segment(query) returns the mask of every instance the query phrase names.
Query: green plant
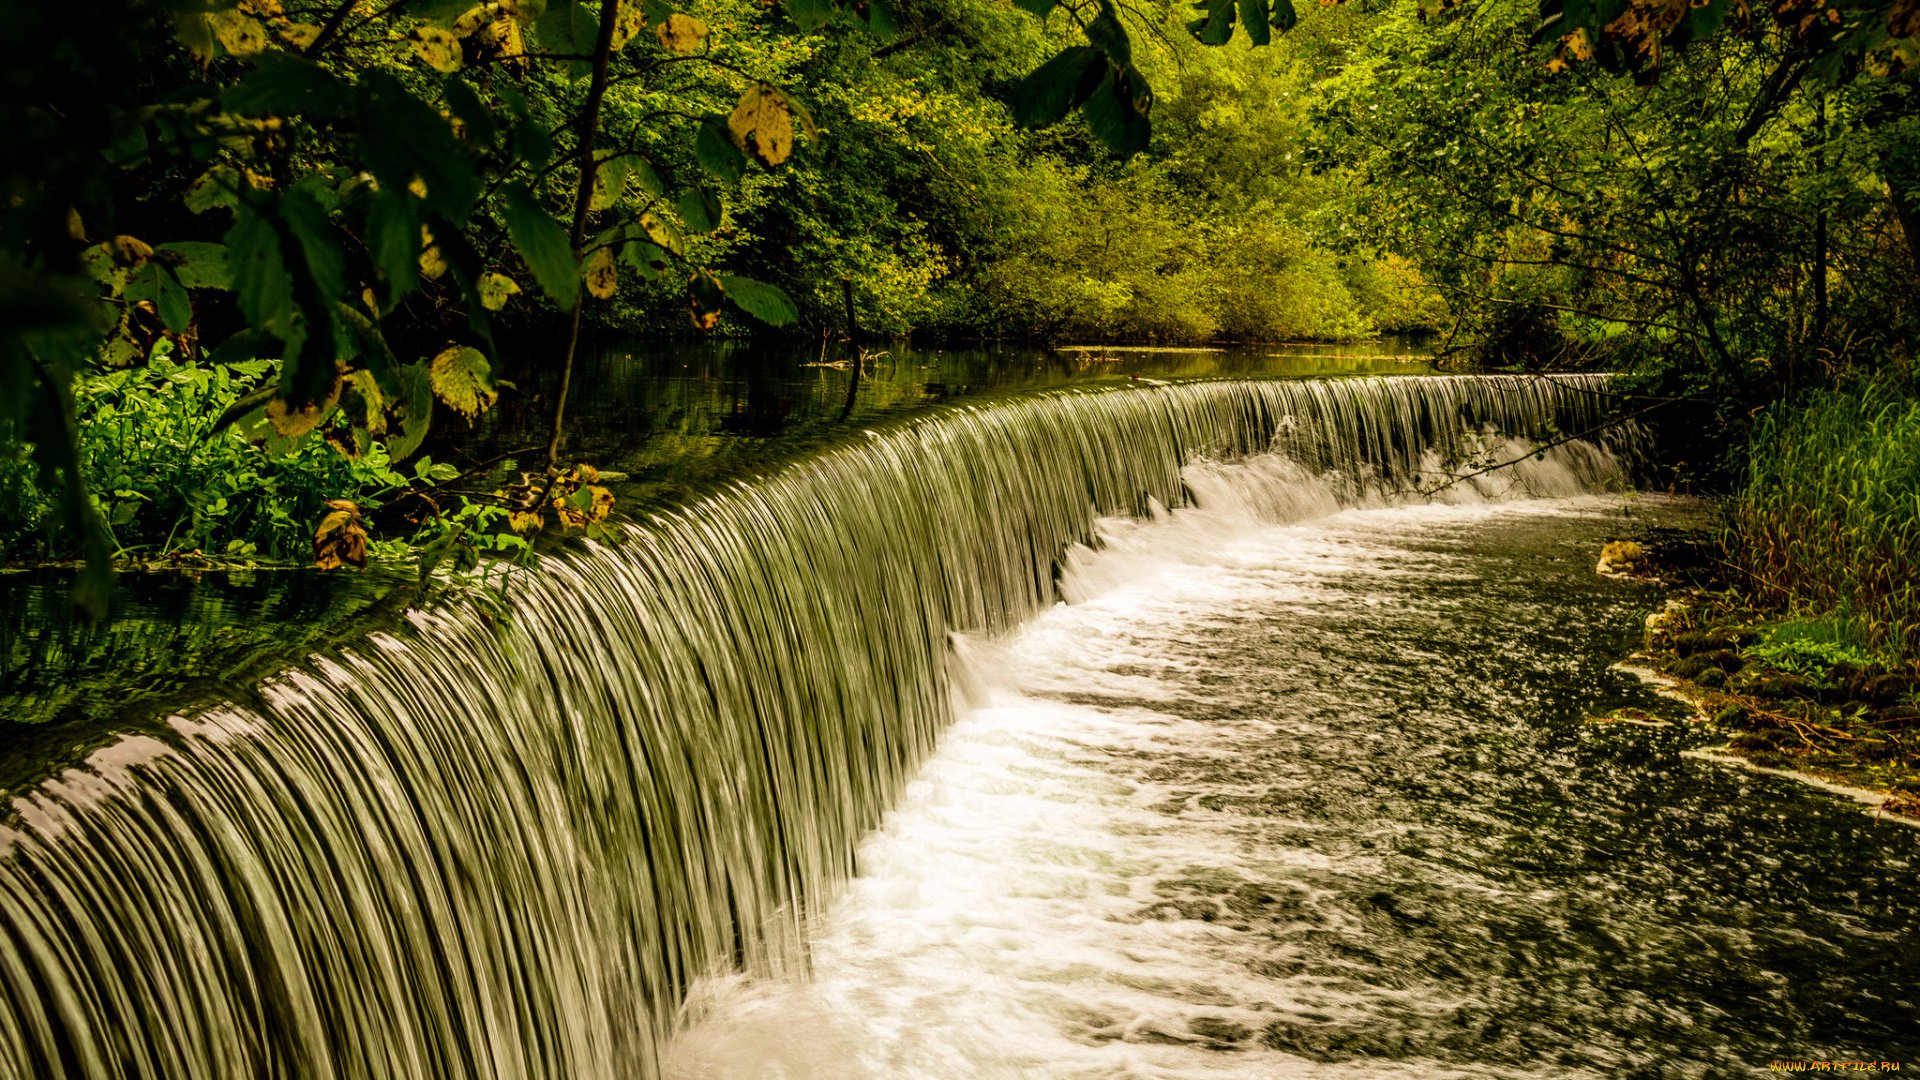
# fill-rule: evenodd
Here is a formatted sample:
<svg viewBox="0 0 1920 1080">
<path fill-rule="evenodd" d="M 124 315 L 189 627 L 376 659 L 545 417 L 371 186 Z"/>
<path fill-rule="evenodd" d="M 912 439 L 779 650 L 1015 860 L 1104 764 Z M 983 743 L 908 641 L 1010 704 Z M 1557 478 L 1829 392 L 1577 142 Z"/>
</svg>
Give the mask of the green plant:
<svg viewBox="0 0 1920 1080">
<path fill-rule="evenodd" d="M 423 456 L 403 471 L 392 466 L 386 443 L 355 433 L 343 415 L 330 416 L 305 434 L 287 440 L 250 424 L 220 424 L 220 418 L 276 377 L 277 362 L 255 359 L 200 365 L 176 362 L 170 341 L 160 341 L 144 367 L 78 376 L 74 384 L 80 468 L 117 558 L 175 558 L 186 555 L 250 561 L 304 562 L 309 560 L 315 527 L 328 500 L 346 499 L 371 512 L 396 493 L 428 488 L 456 477 L 458 470 Z M 0 462 L 0 507 L 8 523 L 7 548 L 17 557 L 66 558 L 76 553 L 79 545 L 30 470 L 25 447 Z M 377 551 L 395 557 L 407 549 L 403 542 Z"/>
<path fill-rule="evenodd" d="M 1760 417 L 1751 441 L 1745 482 L 1729 503 L 1724 541 L 1733 563 L 1746 574 L 1751 588 L 1762 600 L 1795 610 L 1848 610 L 1864 639 L 1905 661 L 1920 657 L 1920 400 L 1892 386 L 1875 385 L 1854 393 L 1820 392 L 1794 404 L 1775 405 Z"/>
<path fill-rule="evenodd" d="M 1748 647 L 1742 652 L 1749 658 L 1786 672 L 1824 680 L 1834 667 L 1841 665 L 1863 668 L 1875 661 L 1873 648 L 1860 637 L 1853 621 L 1837 613 L 1822 618 L 1787 622 L 1773 628 L 1765 640 Z"/>
</svg>

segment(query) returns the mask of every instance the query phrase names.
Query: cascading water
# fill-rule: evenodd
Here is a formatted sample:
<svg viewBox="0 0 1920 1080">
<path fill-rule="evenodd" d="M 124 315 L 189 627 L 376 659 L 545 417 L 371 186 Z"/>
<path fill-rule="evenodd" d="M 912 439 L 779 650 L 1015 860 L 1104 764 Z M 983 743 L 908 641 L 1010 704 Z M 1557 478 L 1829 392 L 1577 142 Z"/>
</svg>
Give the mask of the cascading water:
<svg viewBox="0 0 1920 1080">
<path fill-rule="evenodd" d="M 1488 447 L 1483 428 L 1525 438 L 1595 427 L 1607 411 L 1599 379 L 1409 377 L 1305 382 L 1208 382 L 1102 392 L 1062 392 L 951 410 L 894 427 L 632 529 L 624 544 L 556 558 L 518 583 L 503 623 L 462 608 L 413 613 L 411 630 L 273 677 L 248 700 L 173 719 L 170 738 L 129 735 L 14 799 L 0 864 L 0 1075 L 30 1077 L 629 1077 L 654 1075 L 660 1041 L 695 980 L 727 967 L 768 972 L 786 961 L 805 917 L 851 875 L 854 848 L 898 799 L 952 716 L 952 634 L 1002 634 L 1048 604 L 1102 515 L 1145 515 L 1184 503 L 1195 462 L 1280 450 L 1330 508 Z M 1614 454 L 1578 442 L 1552 451 L 1566 475 L 1591 484 L 1619 468 Z"/>
</svg>

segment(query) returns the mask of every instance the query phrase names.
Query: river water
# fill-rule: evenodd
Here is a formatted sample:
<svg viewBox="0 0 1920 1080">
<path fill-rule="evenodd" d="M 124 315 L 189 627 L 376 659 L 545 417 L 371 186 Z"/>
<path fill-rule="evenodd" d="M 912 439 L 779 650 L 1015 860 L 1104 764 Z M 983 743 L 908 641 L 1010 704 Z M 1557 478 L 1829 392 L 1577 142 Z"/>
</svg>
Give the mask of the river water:
<svg viewBox="0 0 1920 1080">
<path fill-rule="evenodd" d="M 1681 756 L 1704 737 L 1692 727 L 1586 723 L 1618 707 L 1678 715 L 1635 678 L 1613 669 L 1664 592 L 1592 572 L 1604 541 L 1702 524 L 1697 506 L 1620 494 L 1640 446 L 1630 429 L 1532 455 L 1552 434 L 1594 430 L 1612 410 L 1604 377 L 1271 379 L 1301 357 L 1162 358 L 1139 380 L 1079 361 L 994 354 L 900 369 L 849 413 L 840 369 L 786 367 L 727 391 L 690 374 L 587 380 L 600 418 L 579 435 L 589 457 L 633 472 L 622 500 L 645 509 L 613 545 L 570 543 L 511 584 L 504 619 L 459 603 L 398 614 L 367 597 L 243 582 L 139 607 L 84 641 L 46 620 L 10 645 L 30 748 L 0 779 L 0 1077 L 534 1080 L 1106 1080 L 1343 1075 L 1734 1077 L 1786 1060 L 1913 1060 L 1920 1046 L 1913 831 L 1813 791 Z M 295 638 L 245 614 L 266 597 L 295 620 L 371 630 Z M 1514 458 L 1522 465 L 1435 492 L 1435 476 Z M 168 662 L 194 674 L 190 700 L 165 693 Z M 488 436 L 509 451 L 522 433 L 508 411 Z M 87 693 L 66 696 L 55 666 L 87 674 Z M 24 609 L 44 610 L 58 583 L 36 582 Z"/>
<path fill-rule="evenodd" d="M 1674 716 L 1638 679 L 1613 668 L 1664 591 L 1595 575 L 1598 547 L 1654 526 L 1700 525 L 1698 509 L 1653 498 L 1462 496 L 1454 503 L 1340 509 L 1331 492 L 1278 459 L 1190 472 L 1199 505 L 1146 523 L 1104 520 L 1105 550 L 1077 553 L 1058 605 L 1011 635 L 963 643 L 969 708 L 859 855 L 859 877 L 813 927 L 811 977 L 708 979 L 670 1051 L 669 1074 L 686 1080 L 1273 1078 L 1299 1076 L 1752 1077 L 1779 1060 L 1920 1060 L 1920 935 L 1915 919 L 1916 831 L 1789 783 L 1678 756 L 1700 738 L 1681 728 L 1586 722 L 1623 705 Z M 1568 476 L 1538 467 L 1526 478 L 1537 493 L 1577 490 Z"/>
</svg>

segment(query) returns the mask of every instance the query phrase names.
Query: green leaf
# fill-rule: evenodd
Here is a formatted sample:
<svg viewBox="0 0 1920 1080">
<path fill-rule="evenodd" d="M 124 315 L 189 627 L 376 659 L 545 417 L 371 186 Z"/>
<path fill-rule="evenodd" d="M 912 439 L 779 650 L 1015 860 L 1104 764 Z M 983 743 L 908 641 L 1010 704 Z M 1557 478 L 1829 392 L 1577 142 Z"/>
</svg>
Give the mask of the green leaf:
<svg viewBox="0 0 1920 1080">
<path fill-rule="evenodd" d="M 1116 77 L 1105 79 L 1085 104 L 1084 111 L 1090 129 L 1116 155 L 1126 158 L 1146 150 L 1150 138 L 1151 126 L 1147 113 L 1151 105 L 1151 92 L 1137 71 L 1129 67 Z"/>
<path fill-rule="evenodd" d="M 382 186 L 406 190 L 416 178 L 425 186 L 424 206 L 427 210 L 461 222 L 477 200 L 482 186 L 474 171 L 474 160 L 458 145 L 449 122 L 432 106 L 412 94 L 391 75 L 374 70 L 359 77 L 357 99 L 358 147 L 361 160 Z"/>
<path fill-rule="evenodd" d="M 891 8 L 882 0 L 866 0 L 863 2 L 854 4 L 852 10 L 855 21 L 870 35 L 883 41 L 891 40 L 895 34 L 895 25 Z"/>
<path fill-rule="evenodd" d="M 172 270 L 157 260 L 148 262 L 130 281 L 124 296 L 131 303 L 151 301 L 165 326 L 170 332 L 179 333 L 185 331 L 192 322 L 193 312 L 187 293 Z"/>
<path fill-rule="evenodd" d="M 682 220 L 691 231 L 701 233 L 711 232 L 720 226 L 723 215 L 722 206 L 718 197 L 702 185 L 686 192 L 676 202 L 676 208 Z"/>
<path fill-rule="evenodd" d="M 597 43 L 598 23 L 597 15 L 584 4 L 569 1 L 550 6 L 534 25 L 539 42 L 546 50 L 557 54 L 583 56 L 593 54 Z M 591 61 L 575 60 L 569 66 L 570 75 L 576 81 L 592 73 Z"/>
<path fill-rule="evenodd" d="M 1131 64 L 1131 49 L 1130 40 L 1110 0 L 1101 0 L 1101 12 L 1087 24 L 1084 32 L 1087 39 L 1092 45 L 1104 52 L 1115 65 L 1123 68 Z"/>
<path fill-rule="evenodd" d="M 373 193 L 364 229 L 364 239 L 372 257 L 384 294 L 380 299 L 381 311 L 389 311 L 417 285 L 422 246 L 421 221 L 418 211 L 419 202 L 403 189 L 382 186 Z"/>
<path fill-rule="evenodd" d="M 1034 128 L 1044 127 L 1062 120 L 1076 106 L 1084 102 L 1099 83 L 1099 77 L 1109 69 L 1099 50 L 1088 46 L 1073 46 L 1064 50 L 1025 78 L 1014 90 L 1012 113 L 1016 125 Z"/>
<path fill-rule="evenodd" d="M 1265 46 L 1271 43 L 1271 35 L 1268 0 L 1239 0 L 1239 17 L 1250 43 L 1255 46 Z"/>
<path fill-rule="evenodd" d="M 273 224 L 252 208 L 240 208 L 225 238 L 238 306 L 252 328 L 277 338 L 289 349 L 297 350 L 304 336 L 296 323 L 293 301 L 293 278 L 287 268 L 278 231 Z"/>
<path fill-rule="evenodd" d="M 484 104 L 474 90 L 456 75 L 449 75 L 445 82 L 445 95 L 449 111 L 467 127 L 469 141 L 484 146 L 493 146 L 499 129 L 492 111 Z"/>
<path fill-rule="evenodd" d="M 785 7 L 788 15 L 802 31 L 811 33 L 836 20 L 839 16 L 839 11 L 833 0 L 786 0 Z"/>
<path fill-rule="evenodd" d="M 144 163 L 148 159 L 149 147 L 147 134 L 137 112 L 117 110 L 111 110 L 111 125 L 108 142 L 101 151 L 109 163 L 117 168 L 131 168 Z"/>
<path fill-rule="evenodd" d="M 232 278 L 227 259 L 228 252 L 224 245 L 206 242 L 183 241 L 159 244 L 155 249 L 156 254 L 171 265 L 181 284 L 189 288 L 232 289 Z"/>
<path fill-rule="evenodd" d="M 378 327 L 355 304 L 344 302 L 337 306 L 336 313 L 341 325 L 352 338 L 358 355 L 374 379 L 380 393 L 391 399 L 398 399 L 403 391 L 396 373 L 401 366 Z"/>
<path fill-rule="evenodd" d="M 298 247 L 319 302 L 317 309 L 308 313 L 311 318 L 329 318 L 334 305 L 346 295 L 344 280 L 346 261 L 334 228 L 325 211 L 310 192 L 296 186 L 279 200 L 280 213 Z"/>
<path fill-rule="evenodd" d="M 315 117 L 332 118 L 346 115 L 353 102 L 348 85 L 317 64 L 279 52 L 260 53 L 260 62 L 236 85 L 220 94 L 221 106 L 229 112 L 252 116 L 301 114 Z"/>
<path fill-rule="evenodd" d="M 719 279 L 727 295 L 744 311 L 769 325 L 784 326 L 794 323 L 799 317 L 797 306 L 785 292 L 776 286 L 745 278 L 722 275 Z"/>
<path fill-rule="evenodd" d="M 671 267 L 671 262 L 664 250 L 656 245 L 644 240 L 633 239 L 625 242 L 620 248 L 622 260 L 647 280 L 654 280 Z"/>
<path fill-rule="evenodd" d="M 237 191 L 241 182 L 238 171 L 227 167 L 217 167 L 210 170 L 192 183 L 183 197 L 183 202 L 191 212 L 197 214 L 218 208 L 234 208 L 238 203 Z"/>
<path fill-rule="evenodd" d="M 453 346 L 436 355 L 429 364 L 429 384 L 441 400 L 471 421 L 490 407 L 497 399 L 490 363 L 484 354 L 471 347 Z"/>
<path fill-rule="evenodd" d="M 434 399 L 427 362 L 423 361 L 400 368 L 397 373 L 400 390 L 395 408 L 398 419 L 397 425 L 390 425 L 387 447 L 391 461 L 397 463 L 412 455 L 424 441 L 431 423 Z"/>
<path fill-rule="evenodd" d="M 578 303 L 580 284 L 579 268 L 566 231 L 522 183 L 507 186 L 504 216 L 510 237 L 539 284 L 562 310 L 570 311 Z"/>
<path fill-rule="evenodd" d="M 1057 0 L 1015 0 L 1016 6 L 1042 19 L 1046 18 L 1055 7 Z"/>
<path fill-rule="evenodd" d="M 1235 15 L 1235 0 L 1201 0 L 1193 6 L 1203 12 L 1202 17 L 1188 22 L 1188 28 L 1200 42 L 1210 45 L 1222 45 L 1231 39 Z"/>
<path fill-rule="evenodd" d="M 1283 31 L 1291 30 L 1298 22 L 1296 11 L 1291 0 L 1271 0 L 1269 23 Z"/>
<path fill-rule="evenodd" d="M 732 141 L 723 122 L 717 122 L 710 119 L 702 122 L 695 140 L 695 155 L 701 166 L 714 176 L 729 184 L 737 184 L 744 174 L 746 163 L 745 155 Z"/>
<path fill-rule="evenodd" d="M 651 196 L 658 197 L 664 193 L 665 185 L 654 168 L 648 160 L 637 155 L 624 155 L 629 162 L 629 166 L 632 177 L 636 179 L 641 189 Z"/>
</svg>

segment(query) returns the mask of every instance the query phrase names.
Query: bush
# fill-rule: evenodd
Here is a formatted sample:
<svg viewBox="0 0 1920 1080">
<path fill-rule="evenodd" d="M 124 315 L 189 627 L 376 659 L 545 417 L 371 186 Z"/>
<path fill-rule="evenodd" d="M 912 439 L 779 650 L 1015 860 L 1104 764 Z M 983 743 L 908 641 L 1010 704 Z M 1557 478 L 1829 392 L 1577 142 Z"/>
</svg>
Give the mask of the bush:
<svg viewBox="0 0 1920 1080">
<path fill-rule="evenodd" d="M 451 467 L 422 461 L 411 478 L 391 468 L 385 445 L 375 441 L 351 459 L 317 430 L 276 455 L 232 425 L 215 430 L 219 418 L 247 393 L 277 377 L 277 362 L 260 360 L 198 366 L 173 362 L 170 343 L 161 341 L 146 366 L 77 377 L 74 388 L 82 469 L 92 497 L 120 558 L 192 552 L 247 559 L 304 562 L 310 557 L 313 532 L 329 499 L 349 499 L 371 510 L 389 493 L 454 475 Z M 7 525 L 0 537 L 10 560 L 67 558 L 78 552 L 78 541 L 62 528 L 51 497 L 35 477 L 24 447 L 14 446 L 0 460 L 0 511 Z M 344 417 L 335 413 L 326 429 L 339 428 L 343 445 L 354 445 Z"/>
<path fill-rule="evenodd" d="M 1855 393 L 1819 392 L 1797 403 L 1776 405 L 1761 416 L 1750 442 L 1745 481 L 1729 504 L 1725 547 L 1759 599 L 1799 611 L 1845 611 L 1855 633 L 1875 647 L 1908 662 L 1920 657 L 1920 399 L 1890 387 L 1876 386 Z"/>
<path fill-rule="evenodd" d="M 1874 662 L 1871 646 L 1859 637 L 1851 620 L 1838 614 L 1819 619 L 1788 622 L 1773 628 L 1764 641 L 1748 647 L 1745 655 L 1779 670 L 1824 681 L 1834 667 L 1842 665 L 1863 669 Z"/>
</svg>

